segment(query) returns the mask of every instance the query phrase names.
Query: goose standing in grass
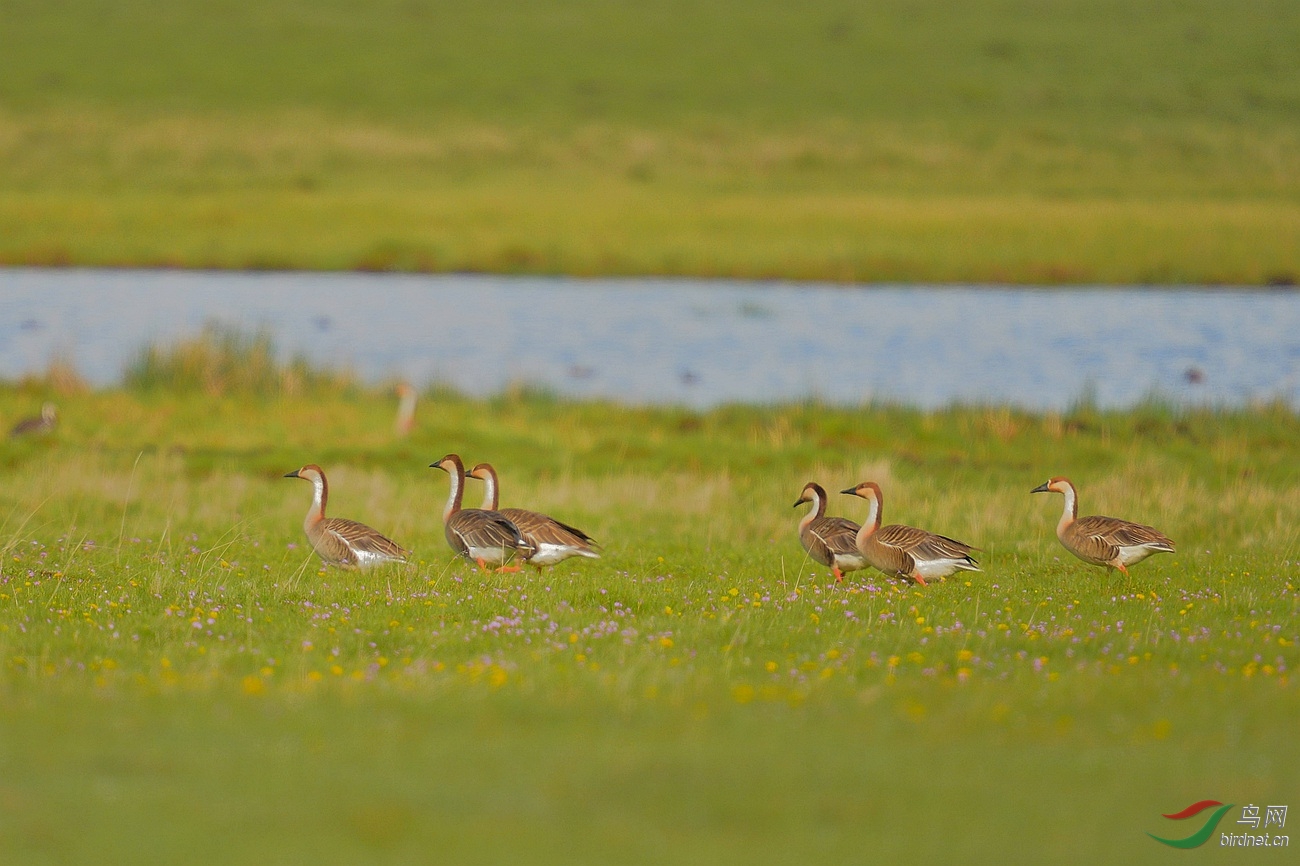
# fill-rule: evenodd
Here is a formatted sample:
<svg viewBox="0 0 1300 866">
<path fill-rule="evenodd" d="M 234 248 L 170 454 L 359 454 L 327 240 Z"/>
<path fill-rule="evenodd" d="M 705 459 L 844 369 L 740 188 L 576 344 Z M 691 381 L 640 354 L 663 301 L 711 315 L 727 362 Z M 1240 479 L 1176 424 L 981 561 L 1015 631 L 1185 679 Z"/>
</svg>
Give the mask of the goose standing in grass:
<svg viewBox="0 0 1300 866">
<path fill-rule="evenodd" d="M 328 495 L 328 482 L 322 469 L 314 464 L 309 464 L 283 477 L 305 479 L 312 482 L 314 489 L 313 501 L 304 521 L 304 530 L 312 547 L 326 565 L 333 565 L 347 569 L 363 568 L 389 562 L 405 562 L 409 552 L 372 528 L 355 521 L 339 518 L 325 518 L 325 511 Z"/>
<path fill-rule="evenodd" d="M 1091 564 L 1117 569 L 1128 576 L 1128 566 L 1139 562 L 1155 553 L 1175 551 L 1173 541 L 1153 527 L 1107 516 L 1090 516 L 1078 519 L 1078 501 L 1076 489 L 1068 478 L 1057 476 L 1033 489 L 1030 493 L 1055 492 L 1065 495 L 1063 513 L 1056 529 L 1057 536 L 1064 547 L 1078 558 Z"/>
<path fill-rule="evenodd" d="M 860 528 L 857 523 L 842 517 L 826 517 L 827 495 L 823 487 L 813 481 L 805 485 L 793 508 L 811 502 L 815 505 L 799 522 L 799 537 L 802 545 L 812 559 L 821 564 L 830 567 L 837 582 L 842 582 L 844 573 L 866 568 L 867 562 L 857 547 L 856 537 Z"/>
<path fill-rule="evenodd" d="M 594 549 L 596 542 L 583 531 L 539 512 L 515 508 L 498 509 L 499 484 L 496 472 L 489 463 L 479 463 L 467 475 L 485 482 L 485 489 L 482 509 L 499 513 L 515 525 L 532 550 L 524 559 L 539 570 L 544 566 L 553 565 L 574 556 L 599 558 L 600 554 Z"/>
<path fill-rule="evenodd" d="M 417 393 L 415 389 L 405 381 L 396 385 L 396 392 L 399 398 L 399 404 L 394 423 L 395 432 L 400 438 L 409 435 L 414 428 Z"/>
<path fill-rule="evenodd" d="M 885 573 L 911 579 L 924 587 L 929 579 L 944 578 L 958 570 L 979 571 L 978 563 L 969 555 L 976 548 L 954 539 L 905 525 L 881 526 L 883 506 L 881 490 L 875 482 L 867 481 L 841 492 L 866 499 L 869 504 L 869 512 L 856 536 L 856 546 L 868 564 Z"/>
<path fill-rule="evenodd" d="M 57 425 L 57 413 L 55 405 L 51 402 L 45 402 L 42 407 L 40 415 L 20 420 L 11 430 L 9 436 L 14 437 L 48 434 L 54 430 Z"/>
<path fill-rule="evenodd" d="M 498 571 L 518 571 L 520 566 L 506 567 L 506 563 L 517 555 L 526 560 L 534 551 L 516 525 L 497 511 L 484 509 L 461 509 L 465 472 L 461 458 L 455 454 L 449 454 L 429 466 L 447 472 L 450 478 L 450 492 L 443 516 L 445 533 L 448 543 L 456 553 L 476 562 L 485 571 L 489 563 L 499 565 Z"/>
</svg>

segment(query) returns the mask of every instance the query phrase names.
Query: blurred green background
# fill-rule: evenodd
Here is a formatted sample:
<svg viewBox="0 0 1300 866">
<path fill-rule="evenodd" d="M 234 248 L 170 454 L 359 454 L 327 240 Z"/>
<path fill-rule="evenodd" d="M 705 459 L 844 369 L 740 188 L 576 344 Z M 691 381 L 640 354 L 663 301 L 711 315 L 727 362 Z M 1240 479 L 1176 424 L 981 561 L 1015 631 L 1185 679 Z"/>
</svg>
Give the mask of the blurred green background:
<svg viewBox="0 0 1300 866">
<path fill-rule="evenodd" d="M 0 40 L 0 262 L 777 276 L 841 279 L 1288 283 L 1300 271 L 1300 8 L 1289 2 L 927 2 L 562 2 L 514 3 L 400 2 L 2 2 Z"/>
</svg>

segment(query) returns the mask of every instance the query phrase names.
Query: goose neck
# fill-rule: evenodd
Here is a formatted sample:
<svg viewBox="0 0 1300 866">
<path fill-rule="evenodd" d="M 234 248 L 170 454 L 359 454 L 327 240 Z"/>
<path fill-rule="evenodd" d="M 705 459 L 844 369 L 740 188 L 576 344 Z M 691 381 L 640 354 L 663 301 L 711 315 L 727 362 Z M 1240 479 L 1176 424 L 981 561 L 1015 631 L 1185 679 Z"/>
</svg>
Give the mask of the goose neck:
<svg viewBox="0 0 1300 866">
<path fill-rule="evenodd" d="M 827 506 L 826 497 L 822 491 L 816 488 L 809 488 L 808 492 L 812 497 L 811 501 L 813 506 L 801 519 L 799 523 L 799 527 L 801 531 L 811 524 L 815 520 L 824 516 Z"/>
<path fill-rule="evenodd" d="M 497 475 L 494 469 L 488 468 L 482 478 L 484 485 L 484 495 L 482 509 L 492 511 L 497 510 L 499 503 L 499 487 Z"/>
<path fill-rule="evenodd" d="M 856 536 L 856 543 L 860 549 L 870 542 L 875 533 L 879 528 L 881 520 L 881 510 L 878 498 L 874 496 L 868 498 L 868 513 L 861 526 Z"/>
<path fill-rule="evenodd" d="M 313 487 L 313 500 L 306 517 L 306 524 L 318 523 L 324 519 L 326 505 L 328 497 L 328 485 L 323 473 L 313 473 L 310 477 Z"/>
<path fill-rule="evenodd" d="M 448 471 L 450 482 L 450 490 L 444 514 L 444 522 L 461 509 L 464 477 L 463 472 L 459 467 L 454 467 Z"/>
<path fill-rule="evenodd" d="M 1067 484 L 1062 492 L 1064 500 L 1062 515 L 1058 525 L 1058 534 L 1063 533 L 1077 518 L 1078 505 L 1077 494 L 1073 486 Z"/>
</svg>

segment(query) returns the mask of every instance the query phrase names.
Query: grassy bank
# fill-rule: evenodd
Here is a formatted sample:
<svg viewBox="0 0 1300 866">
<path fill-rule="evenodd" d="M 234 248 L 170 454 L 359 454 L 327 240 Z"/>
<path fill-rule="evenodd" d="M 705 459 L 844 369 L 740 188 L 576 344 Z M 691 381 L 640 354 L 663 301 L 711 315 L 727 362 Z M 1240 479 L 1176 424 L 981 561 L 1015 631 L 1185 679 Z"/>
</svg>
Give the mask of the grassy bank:
<svg viewBox="0 0 1300 866">
<path fill-rule="evenodd" d="M 1298 646 L 1297 421 L 1286 409 L 1190 412 L 1154 405 L 1119 414 L 1080 409 L 1044 416 L 977 407 L 927 413 L 899 408 L 731 407 L 704 413 L 565 402 L 523 393 L 480 401 L 449 393 L 427 394 L 410 438 L 393 438 L 391 397 L 355 388 L 250 395 L 238 384 L 203 395 L 175 391 L 158 363 L 138 370 L 131 389 L 61 396 L 62 427 L 50 438 L 9 442 L 0 465 L 0 841 L 10 862 L 426 862 L 432 849 L 457 862 L 746 862 L 991 859 L 1031 862 L 1150 862 L 1165 850 L 1145 835 L 1187 835 L 1160 816 L 1200 799 L 1285 804 L 1295 799 Z M 925 526 L 981 545 L 983 570 L 921 590 L 861 571 L 837 586 L 798 547 L 792 503 L 810 477 L 836 489 L 870 477 L 884 485 L 886 519 Z M 534 574 L 482 576 L 449 555 L 438 519 L 448 482 L 426 464 L 449 451 L 498 465 L 505 502 L 551 511 L 604 541 L 604 558 Z M 1051 534 L 1061 501 L 1027 491 L 1056 472 L 1079 482 L 1084 510 L 1155 522 L 1180 549 L 1113 576 L 1069 558 Z M 299 529 L 310 489 L 280 475 L 312 460 L 330 472 L 330 513 L 364 520 L 416 550 L 412 565 L 360 574 L 319 571 Z M 38 406 L 44 383 L 0 390 L 0 419 Z M 861 517 L 857 501 L 837 496 L 832 512 Z"/>
<path fill-rule="evenodd" d="M 624 6 L 583 2 L 529 4 L 378 3 L 361 12 L 348 3 L 181 6 L 136 0 L 109 8 L 81 2 L 51 6 L 11 0 L 1 6 L 8 35 L 0 66 L 0 262 L 37 263 L 776 276 L 841 280 L 955 280 L 1025 282 L 1294 282 L 1300 271 L 1300 144 L 1295 133 L 1300 87 L 1285 71 L 1300 65 L 1300 14 L 1288 3 L 1130 5 L 1077 0 L 1027 12 L 1016 4 L 851 3 L 721 3 L 702 9 L 659 3 Z"/>
</svg>

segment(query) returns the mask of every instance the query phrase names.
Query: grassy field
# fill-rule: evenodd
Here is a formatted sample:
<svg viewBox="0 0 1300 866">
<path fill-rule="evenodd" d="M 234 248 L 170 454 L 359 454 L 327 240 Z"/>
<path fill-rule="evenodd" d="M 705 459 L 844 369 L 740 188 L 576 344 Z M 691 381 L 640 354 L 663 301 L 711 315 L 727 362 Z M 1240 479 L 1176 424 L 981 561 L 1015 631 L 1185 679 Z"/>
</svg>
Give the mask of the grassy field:
<svg viewBox="0 0 1300 866">
<path fill-rule="evenodd" d="M 0 263 L 768 276 L 846 280 L 1294 283 L 1300 273 L 1300 81 L 1300 10 L 1284 0 L 1228 5 L 1207 0 L 1139 4 L 1077 0 L 1034 5 L 990 0 L 955 5 L 927 0 L 756 2 L 610 4 L 583 0 L 524 4 L 432 2 L 233 2 L 218 4 L 0 1 Z"/>
<path fill-rule="evenodd" d="M 151 863 L 700 862 L 1153 862 L 1189 856 L 1152 842 L 1147 832 L 1177 839 L 1194 830 L 1159 817 L 1206 797 L 1236 804 L 1294 804 L 1300 775 L 1297 712 L 1300 423 L 1285 408 L 1188 412 L 1155 405 L 1109 414 L 1083 406 L 1059 416 L 970 407 L 932 413 L 889 407 L 728 407 L 704 413 L 560 401 L 524 392 L 481 401 L 442 391 L 426 394 L 413 435 L 393 437 L 391 396 L 323 378 L 196 375 L 194 388 L 161 356 L 135 367 L 128 388 L 86 393 L 68 376 L 0 388 L 0 417 L 10 423 L 60 387 L 61 427 L 50 438 L 8 441 L 0 455 L 0 842 L 7 863 Z M 839 586 L 798 547 L 792 502 L 810 478 L 836 490 L 867 478 L 883 484 L 887 521 L 909 522 L 979 544 L 984 571 L 921 589 L 861 571 Z M 446 549 L 439 518 L 448 480 L 426 465 L 450 451 L 498 465 L 505 503 L 541 508 L 584 528 L 604 543 L 604 557 L 538 574 L 481 575 Z M 1177 555 L 1154 557 L 1125 578 L 1074 561 L 1054 540 L 1061 499 L 1027 493 L 1052 473 L 1079 483 L 1083 510 L 1154 522 L 1178 541 Z M 320 570 L 300 530 L 311 489 L 281 475 L 309 461 L 323 464 L 331 480 L 330 514 L 364 520 L 416 550 L 412 564 L 359 574 Z M 836 495 L 832 512 L 861 518 L 861 502 Z M 1193 856 L 1223 859 L 1216 838 Z"/>
</svg>

